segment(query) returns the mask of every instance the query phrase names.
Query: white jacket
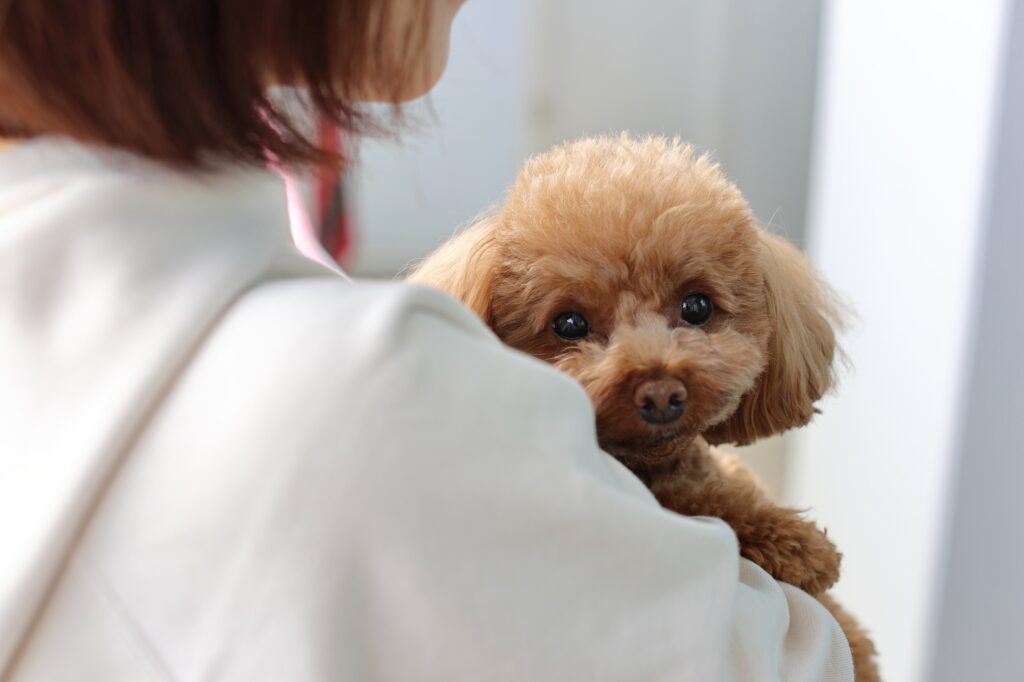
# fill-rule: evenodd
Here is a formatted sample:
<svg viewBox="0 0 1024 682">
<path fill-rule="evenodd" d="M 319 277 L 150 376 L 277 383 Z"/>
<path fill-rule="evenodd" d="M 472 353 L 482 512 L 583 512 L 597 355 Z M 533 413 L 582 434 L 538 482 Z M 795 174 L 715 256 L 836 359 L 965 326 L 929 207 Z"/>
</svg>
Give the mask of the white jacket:
<svg viewBox="0 0 1024 682">
<path fill-rule="evenodd" d="M 595 445 L 591 407 L 581 388 L 541 363 L 503 347 L 471 314 L 439 294 L 400 284 L 352 284 L 299 258 L 289 242 L 283 192 L 275 175 L 234 169 L 198 175 L 176 173 L 131 156 L 43 139 L 0 153 L 0 679 L 21 680 L 529 680 L 852 680 L 849 650 L 836 624 L 816 601 L 738 558 L 734 535 L 721 521 L 682 517 L 662 510 L 639 482 Z"/>
</svg>

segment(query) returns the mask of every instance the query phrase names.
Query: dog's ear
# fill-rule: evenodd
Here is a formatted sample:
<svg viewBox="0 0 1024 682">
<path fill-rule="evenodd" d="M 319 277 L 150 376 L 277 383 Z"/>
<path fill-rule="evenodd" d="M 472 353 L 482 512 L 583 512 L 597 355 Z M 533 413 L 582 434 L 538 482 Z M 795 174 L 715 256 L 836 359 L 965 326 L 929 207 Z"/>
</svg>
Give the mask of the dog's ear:
<svg viewBox="0 0 1024 682">
<path fill-rule="evenodd" d="M 418 265 L 408 278 L 410 282 L 422 284 L 442 290 L 459 300 L 476 314 L 489 326 L 493 326 L 493 291 L 498 272 L 500 250 L 496 238 L 497 216 L 487 216 L 445 243 Z"/>
<path fill-rule="evenodd" d="M 724 422 L 710 429 L 706 435 L 708 442 L 744 444 L 806 424 L 816 412 L 815 403 L 832 385 L 835 377 L 833 366 L 837 349 L 835 331 L 841 324 L 841 317 L 832 291 L 822 282 L 806 257 L 784 239 L 759 229 L 770 332 L 767 344 L 766 367 L 751 390 L 742 400 L 736 412 Z"/>
</svg>

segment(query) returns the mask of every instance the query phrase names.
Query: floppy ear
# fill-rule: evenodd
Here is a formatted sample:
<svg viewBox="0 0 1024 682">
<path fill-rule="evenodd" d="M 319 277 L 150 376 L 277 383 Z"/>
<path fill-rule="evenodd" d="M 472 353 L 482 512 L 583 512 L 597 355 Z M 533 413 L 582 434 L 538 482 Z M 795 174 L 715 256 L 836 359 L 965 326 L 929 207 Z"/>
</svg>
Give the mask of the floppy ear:
<svg viewBox="0 0 1024 682">
<path fill-rule="evenodd" d="M 499 264 L 499 250 L 496 238 L 497 216 L 488 216 L 446 242 L 417 266 L 407 280 L 442 290 L 459 300 L 481 318 L 488 326 L 492 326 L 492 315 L 493 291 Z"/>
<path fill-rule="evenodd" d="M 736 412 L 725 421 L 709 430 L 704 436 L 712 443 L 732 442 L 740 445 L 807 424 L 816 412 L 814 404 L 834 383 L 833 361 L 837 351 L 835 329 L 841 325 L 841 318 L 832 292 L 821 280 L 806 257 L 792 245 L 781 238 L 759 229 L 770 332 L 767 344 L 766 367 L 751 390 L 742 400 Z"/>
</svg>

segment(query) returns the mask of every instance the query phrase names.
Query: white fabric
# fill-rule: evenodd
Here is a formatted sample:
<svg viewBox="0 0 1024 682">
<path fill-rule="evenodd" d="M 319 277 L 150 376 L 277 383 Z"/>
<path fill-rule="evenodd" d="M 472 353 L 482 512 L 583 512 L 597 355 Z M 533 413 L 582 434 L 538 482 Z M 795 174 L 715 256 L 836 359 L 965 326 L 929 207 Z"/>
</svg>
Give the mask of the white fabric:
<svg viewBox="0 0 1024 682">
<path fill-rule="evenodd" d="M 506 349 L 469 313 L 439 294 L 399 284 L 352 284 L 300 261 L 288 242 L 283 192 L 274 176 L 231 170 L 192 178 L 129 157 L 57 141 L 37 141 L 0 155 L 0 677 L 6 680 L 695 680 L 852 680 L 849 650 L 836 624 L 814 600 L 737 557 L 734 535 L 718 520 L 681 517 L 660 509 L 641 484 L 595 445 L 590 404 L 578 386 L 537 361 Z"/>
</svg>

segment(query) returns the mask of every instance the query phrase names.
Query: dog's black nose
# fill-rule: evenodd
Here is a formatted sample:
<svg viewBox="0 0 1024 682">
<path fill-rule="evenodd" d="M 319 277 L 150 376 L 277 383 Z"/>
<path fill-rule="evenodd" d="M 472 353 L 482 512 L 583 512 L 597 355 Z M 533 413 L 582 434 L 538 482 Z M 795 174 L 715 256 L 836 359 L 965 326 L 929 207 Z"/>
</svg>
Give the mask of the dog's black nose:
<svg viewBox="0 0 1024 682">
<path fill-rule="evenodd" d="M 638 413 L 646 422 L 656 425 L 664 425 L 675 421 L 681 417 L 685 410 L 687 397 L 686 388 L 682 381 L 672 378 L 667 379 L 647 380 L 638 385 L 634 394 L 634 404 Z"/>
</svg>

